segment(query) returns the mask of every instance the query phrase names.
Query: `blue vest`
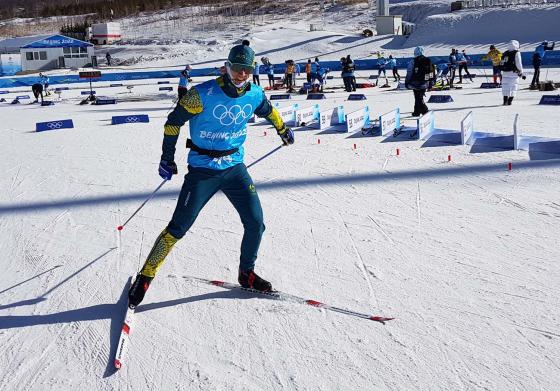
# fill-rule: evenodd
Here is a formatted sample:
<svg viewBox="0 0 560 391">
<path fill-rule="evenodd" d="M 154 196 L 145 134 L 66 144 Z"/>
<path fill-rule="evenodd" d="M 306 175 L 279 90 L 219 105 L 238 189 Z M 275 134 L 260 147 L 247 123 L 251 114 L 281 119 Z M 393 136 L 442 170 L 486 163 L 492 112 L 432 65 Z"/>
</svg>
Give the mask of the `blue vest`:
<svg viewBox="0 0 560 391">
<path fill-rule="evenodd" d="M 218 158 L 212 158 L 208 156 L 199 154 L 191 150 L 188 155 L 188 164 L 194 167 L 200 167 L 218 170 L 222 170 L 244 162 L 244 144 L 247 132 L 247 123 L 257 108 L 265 98 L 264 91 L 258 86 L 251 83 L 251 88 L 243 96 L 236 98 L 228 97 L 214 79 L 193 87 L 197 89 L 203 106 L 203 111 L 190 119 L 190 137 L 195 145 L 203 149 L 214 150 L 229 150 L 239 147 L 239 151 L 231 155 Z"/>
<path fill-rule="evenodd" d="M 188 80 L 188 76 L 187 76 L 182 73 L 180 74 L 179 87 L 187 88 L 189 83 Z"/>
</svg>

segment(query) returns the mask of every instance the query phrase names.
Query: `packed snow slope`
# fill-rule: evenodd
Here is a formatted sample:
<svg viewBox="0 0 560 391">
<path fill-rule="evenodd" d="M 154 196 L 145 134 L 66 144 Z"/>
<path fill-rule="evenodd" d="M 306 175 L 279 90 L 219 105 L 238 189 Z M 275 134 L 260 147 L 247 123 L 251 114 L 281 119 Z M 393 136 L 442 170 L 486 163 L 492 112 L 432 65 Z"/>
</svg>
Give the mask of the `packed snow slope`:
<svg viewBox="0 0 560 391">
<path fill-rule="evenodd" d="M 157 81 L 125 82 L 123 87 L 109 88 L 108 83 L 93 83 L 97 94 L 118 97 L 117 105 L 78 105 L 83 97 L 75 84 L 50 106 L 0 103 L 0 190 L 0 267 L 3 272 L 0 287 L 0 390 L 366 390 L 555 390 L 560 382 L 560 265 L 560 200 L 560 108 L 537 104 L 544 92 L 530 91 L 525 79 L 512 106 L 503 107 L 500 90 L 478 88 L 489 69 L 472 69 L 476 80 L 450 92 L 455 102 L 429 105 L 435 112 L 436 127 L 453 133 L 415 141 L 406 132 L 395 138 L 297 127 L 295 145 L 278 150 L 250 168 L 263 207 L 266 227 L 256 271 L 284 292 L 359 312 L 396 318 L 384 325 L 348 315 L 214 287 L 184 277 L 197 277 L 235 282 L 243 227 L 235 210 L 220 192 L 207 204 L 191 230 L 172 250 L 138 310 L 125 363 L 119 372 L 111 369 L 126 304 L 127 281 L 140 269 L 154 241 L 172 215 L 187 166 L 185 144 L 189 126 L 182 129 L 175 156 L 180 171 L 119 233 L 117 229 L 162 181 L 158 174 L 163 127 L 176 95 L 159 92 Z M 305 58 L 328 52 L 334 60 L 343 54 L 367 55 L 392 39 L 377 36 L 366 41 L 347 30 L 307 33 L 303 26 L 278 20 L 250 31 L 233 24 L 180 53 L 183 44 L 124 47 L 140 54 L 168 47 L 167 57 L 137 63 L 135 67 L 178 65 L 194 61 L 219 64 L 232 42 L 248 36 L 256 50 L 279 62 L 288 57 Z M 337 74 L 328 83 L 321 110 L 343 105 L 347 114 L 368 105 L 374 118 L 399 106 L 407 130 L 417 125 L 410 117 L 413 101 L 412 92 L 373 87 L 359 90 L 368 100 L 348 101 Z M 273 128 L 260 121 L 249 126 L 245 163 L 253 163 L 281 145 Z M 495 134 L 465 147 L 457 143 L 461 120 L 472 110 L 475 130 Z M 513 151 L 512 131 L 516 114 L 521 135 L 539 136 L 528 150 Z M 36 122 L 73 118 L 75 128 L 36 133 Z M 149 114 L 150 123 L 111 125 L 112 115 Z M 1 96 L 8 102 L 31 91 L 22 88 Z M 435 33 L 431 51 L 448 52 Z M 302 95 L 280 104 L 312 105 Z M 542 70 L 543 78 L 559 80 L 559 70 Z M 369 81 L 370 70 L 359 70 L 358 82 Z M 525 29 L 518 25 L 522 43 Z"/>
</svg>

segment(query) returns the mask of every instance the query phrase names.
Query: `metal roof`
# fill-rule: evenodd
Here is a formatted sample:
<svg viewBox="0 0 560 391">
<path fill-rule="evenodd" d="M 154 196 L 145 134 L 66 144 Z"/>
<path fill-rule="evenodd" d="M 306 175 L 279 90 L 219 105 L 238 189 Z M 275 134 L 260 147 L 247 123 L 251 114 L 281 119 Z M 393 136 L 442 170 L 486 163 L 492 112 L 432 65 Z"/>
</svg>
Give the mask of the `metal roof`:
<svg viewBox="0 0 560 391">
<path fill-rule="evenodd" d="M 58 34 L 55 34 L 34 41 L 25 45 L 21 46 L 22 49 L 33 48 L 49 48 L 72 47 L 84 47 L 93 46 L 93 44 L 73 38 Z"/>
</svg>

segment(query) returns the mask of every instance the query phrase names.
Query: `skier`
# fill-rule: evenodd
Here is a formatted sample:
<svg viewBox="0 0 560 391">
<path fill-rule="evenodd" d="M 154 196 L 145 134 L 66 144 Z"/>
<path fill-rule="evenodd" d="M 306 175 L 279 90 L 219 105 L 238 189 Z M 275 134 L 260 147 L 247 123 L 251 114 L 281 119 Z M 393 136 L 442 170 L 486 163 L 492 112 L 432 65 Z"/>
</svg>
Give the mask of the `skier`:
<svg viewBox="0 0 560 391">
<path fill-rule="evenodd" d="M 181 100 L 183 96 L 187 93 L 190 84 L 189 84 L 192 80 L 190 77 L 190 73 L 189 73 L 192 69 L 191 65 L 186 65 L 184 69 L 180 74 L 180 78 L 178 88 L 178 99 Z"/>
<path fill-rule="evenodd" d="M 260 77 L 259 79 L 260 71 L 260 65 L 255 60 L 254 64 L 253 79 L 253 83 L 259 86 L 260 86 Z"/>
<path fill-rule="evenodd" d="M 394 79 L 395 83 L 396 82 L 400 81 L 400 76 L 398 72 L 397 63 L 395 57 L 394 59 L 392 55 L 389 55 L 389 59 L 387 65 L 392 71 L 392 72 Z"/>
<path fill-rule="evenodd" d="M 50 81 L 48 76 L 42 73 L 39 73 L 40 81 L 43 86 L 43 90 L 45 93 L 45 95 L 49 96 L 50 94 L 49 90 L 48 92 L 49 83 Z"/>
<path fill-rule="evenodd" d="M 340 60 L 341 66 L 341 77 L 343 81 L 344 87 L 346 92 L 351 92 L 351 81 L 348 69 L 346 65 L 346 57 L 342 57 Z"/>
<path fill-rule="evenodd" d="M 465 70 L 465 72 L 471 82 L 473 81 L 472 77 L 468 70 L 467 64 L 469 60 L 468 56 L 466 55 L 465 50 L 462 50 L 462 52 L 456 52 L 456 57 L 459 67 L 459 84 L 462 84 L 462 71 Z"/>
<path fill-rule="evenodd" d="M 312 68 L 311 59 L 308 59 L 308 61 L 305 68 L 307 83 L 312 83 Z"/>
<path fill-rule="evenodd" d="M 532 64 L 534 68 L 534 75 L 529 89 L 538 89 L 539 87 L 540 68 L 544 59 L 546 50 L 554 50 L 555 43 L 553 41 L 551 45 L 546 41 L 544 41 L 536 47 L 532 59 Z"/>
<path fill-rule="evenodd" d="M 491 60 L 493 68 L 493 80 L 494 84 L 498 84 L 498 78 L 501 85 L 501 69 L 500 65 L 502 54 L 494 45 L 491 45 L 487 54 L 480 59 L 483 61 Z"/>
<path fill-rule="evenodd" d="M 389 85 L 386 73 L 387 60 L 382 52 L 378 52 L 377 56 L 378 56 L 377 62 L 378 68 L 378 74 L 377 85 L 379 85 L 379 82 L 381 75 L 382 72 L 385 79 L 385 83 L 384 87 Z"/>
<path fill-rule="evenodd" d="M 415 102 L 412 116 L 418 116 L 426 114 L 429 110 L 424 101 L 425 92 L 430 87 L 430 82 L 435 79 L 434 68 L 430 59 L 424 56 L 424 50 L 422 46 L 419 46 L 414 49 L 414 59 L 409 63 L 405 80 L 406 89 L 413 89 Z"/>
<path fill-rule="evenodd" d="M 346 63 L 348 70 L 350 73 L 350 84 L 352 91 L 356 92 L 357 82 L 356 84 L 355 69 L 355 64 L 351 58 L 348 54 L 346 58 Z"/>
<path fill-rule="evenodd" d="M 272 89 L 274 86 L 274 65 L 272 64 L 271 63 L 269 59 L 265 57 L 261 58 L 261 60 L 264 66 L 265 65 L 267 76 L 268 76 L 269 86 Z"/>
<path fill-rule="evenodd" d="M 254 270 L 258 250 L 264 229 L 262 208 L 254 184 L 243 162 L 245 141 L 247 132 L 246 124 L 253 114 L 267 119 L 276 129 L 284 145 L 294 144 L 294 134 L 283 122 L 278 112 L 267 99 L 262 89 L 248 81 L 253 71 L 254 52 L 249 46 L 236 45 L 229 52 L 225 75 L 195 86 L 190 89 L 168 117 L 165 127 L 159 173 L 162 178 L 169 180 L 178 172 L 175 161 L 175 147 L 181 127 L 190 120 L 190 137 L 187 141 L 187 147 L 191 149 L 188 155 L 188 170 L 171 221 L 158 237 L 142 268 L 138 274 L 128 293 L 129 307 L 134 308 L 141 302 L 154 277 L 175 243 L 184 236 L 196 219 L 200 211 L 216 192 L 222 190 L 240 215 L 244 228 L 239 265 L 238 282 L 243 287 L 265 292 L 273 290 L 271 283 L 257 275 Z"/>
<path fill-rule="evenodd" d="M 34 83 L 32 86 L 32 91 L 35 98 L 35 99 L 34 103 L 38 103 L 38 99 L 40 95 L 41 99 L 41 103 L 43 103 L 43 86 L 39 81 L 38 83 Z"/>
<path fill-rule="evenodd" d="M 519 77 L 521 77 L 524 81 L 527 77 L 522 73 L 524 72 L 522 62 L 521 55 L 519 51 L 519 42 L 516 40 L 511 40 L 508 46 L 508 50 L 503 53 L 501 62 L 502 78 L 502 85 L 503 105 L 511 105 L 518 89 Z"/>
<path fill-rule="evenodd" d="M 111 66 L 111 56 L 109 52 L 106 53 L 106 58 L 107 66 Z"/>
<path fill-rule="evenodd" d="M 450 80 L 449 84 L 450 88 L 453 88 L 453 85 L 455 74 L 456 69 L 458 64 L 457 61 L 457 53 L 456 49 L 452 48 L 452 50 L 449 56 L 449 60 L 448 64 L 450 75 Z"/>
<path fill-rule="evenodd" d="M 293 60 L 287 60 L 285 63 L 286 67 L 285 72 L 285 78 L 287 91 L 286 92 L 290 93 L 294 92 L 293 86 L 294 88 L 295 65 Z"/>
<path fill-rule="evenodd" d="M 323 81 L 324 70 L 322 68 L 318 57 L 316 57 L 314 62 L 312 65 L 312 79 L 313 83 L 317 80 L 321 86 L 321 90 L 322 89 Z"/>
</svg>

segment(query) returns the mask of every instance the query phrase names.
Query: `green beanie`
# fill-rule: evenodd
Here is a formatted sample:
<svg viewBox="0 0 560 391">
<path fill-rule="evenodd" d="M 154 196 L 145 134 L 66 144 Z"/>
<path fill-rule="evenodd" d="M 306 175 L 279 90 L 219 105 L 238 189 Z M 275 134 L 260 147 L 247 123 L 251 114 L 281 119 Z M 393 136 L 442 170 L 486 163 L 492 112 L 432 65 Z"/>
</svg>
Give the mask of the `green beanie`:
<svg viewBox="0 0 560 391">
<path fill-rule="evenodd" d="M 253 50 L 249 46 L 243 45 L 235 45 L 230 51 L 228 57 L 228 61 L 232 64 L 236 64 L 253 68 L 254 66 L 254 62 L 255 54 Z"/>
</svg>

